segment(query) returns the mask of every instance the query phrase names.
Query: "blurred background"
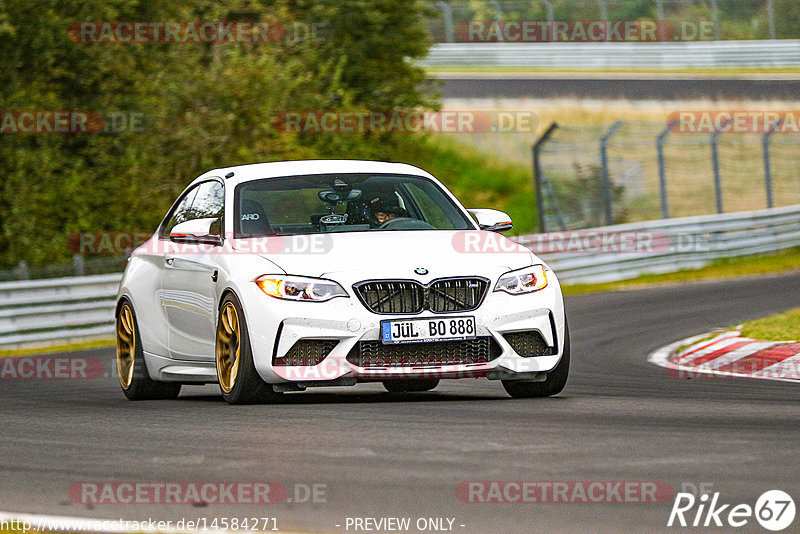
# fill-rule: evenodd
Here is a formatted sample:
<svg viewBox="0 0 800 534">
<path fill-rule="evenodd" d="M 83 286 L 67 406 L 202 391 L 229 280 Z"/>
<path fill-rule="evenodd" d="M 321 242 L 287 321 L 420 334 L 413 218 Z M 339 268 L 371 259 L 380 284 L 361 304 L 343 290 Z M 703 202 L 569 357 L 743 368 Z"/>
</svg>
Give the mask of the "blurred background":
<svg viewBox="0 0 800 534">
<path fill-rule="evenodd" d="M 796 163 L 800 136 L 782 132 L 769 138 L 767 160 L 763 132 L 744 135 L 662 135 L 675 110 L 797 110 L 798 49 L 800 3 L 795 0 L 541 0 L 537 1 L 313 0 L 108 0 L 102 1 L 6 0 L 0 4 L 0 133 L 0 281 L 121 271 L 125 254 L 77 257 L 67 244 L 70 236 L 80 232 L 152 232 L 178 193 L 196 176 L 211 168 L 264 161 L 316 158 L 374 159 L 412 163 L 438 176 L 469 207 L 493 207 L 511 213 L 518 233 L 700 214 L 718 212 L 716 198 L 722 196 L 725 212 L 799 203 L 800 181 Z M 275 121 L 284 112 L 441 110 L 533 113 L 535 125 L 506 131 L 406 133 L 365 131 L 326 133 L 285 131 Z M 464 27 L 471 21 L 525 21 L 663 20 L 679 30 L 657 43 L 509 43 L 500 38 L 481 43 L 465 38 Z M 103 21 L 161 22 L 214 21 L 273 24 L 282 30 L 267 42 L 142 39 L 127 42 L 100 32 L 80 33 L 87 22 L 101 29 Z M 32 132 L 21 129 L 20 115 L 60 112 L 89 113 L 104 119 L 96 131 L 51 132 L 41 123 Z M 539 202 L 535 195 L 532 148 L 547 130 L 550 135 L 539 145 Z M 771 201 L 766 191 L 765 171 L 771 174 Z"/>
</svg>

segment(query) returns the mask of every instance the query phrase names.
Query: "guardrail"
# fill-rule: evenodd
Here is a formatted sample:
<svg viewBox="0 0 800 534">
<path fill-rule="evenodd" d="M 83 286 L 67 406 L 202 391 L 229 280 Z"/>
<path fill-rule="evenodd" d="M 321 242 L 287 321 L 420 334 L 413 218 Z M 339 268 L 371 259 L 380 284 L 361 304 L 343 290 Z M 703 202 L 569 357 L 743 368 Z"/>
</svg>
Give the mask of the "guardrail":
<svg viewBox="0 0 800 534">
<path fill-rule="evenodd" d="M 599 283 L 631 279 L 643 274 L 672 272 L 702 267 L 716 259 L 777 252 L 800 245 L 800 205 L 753 211 L 649 221 L 616 225 L 580 231 L 576 238 L 584 241 L 570 244 L 570 231 L 550 233 L 551 243 L 560 243 L 565 251 L 551 253 L 544 252 L 537 254 L 550 265 L 563 283 Z M 601 238 L 611 236 L 610 242 L 619 244 L 624 238 L 643 246 L 641 251 L 590 251 L 585 245 L 591 238 L 594 233 Z M 539 239 L 535 236 L 519 236 L 517 241 L 536 250 Z M 593 248 L 599 240 L 590 241 L 589 248 Z"/>
<path fill-rule="evenodd" d="M 114 331 L 114 313 L 115 299 L 122 273 L 103 275 L 0 283 L 0 348 L 12 348 L 33 343 L 66 342 L 100 336 L 111 336 Z"/>
<path fill-rule="evenodd" d="M 647 250 L 638 252 L 572 251 L 569 232 L 520 236 L 514 239 L 538 250 L 538 243 L 560 243 L 565 251 L 539 254 L 556 272 L 563 283 L 606 282 L 633 278 L 645 273 L 662 273 L 703 266 L 715 259 L 774 252 L 800 245 L 800 205 L 754 211 L 630 223 L 579 231 L 584 240 L 599 236 L 612 236 L 617 244 L 628 235 L 635 240 L 647 239 Z M 64 342 L 98 336 L 113 336 L 115 298 L 121 274 L 0 283 L 0 348 L 12 348 L 39 342 Z"/>
<path fill-rule="evenodd" d="M 709 41 L 646 43 L 617 42 L 593 43 L 444 43 L 431 46 L 428 57 L 419 63 L 426 67 L 446 67 L 469 66 L 599 69 L 637 68 L 650 70 L 657 69 L 710 68 L 787 68 L 800 67 L 800 40 L 776 40 L 772 41 Z"/>
</svg>

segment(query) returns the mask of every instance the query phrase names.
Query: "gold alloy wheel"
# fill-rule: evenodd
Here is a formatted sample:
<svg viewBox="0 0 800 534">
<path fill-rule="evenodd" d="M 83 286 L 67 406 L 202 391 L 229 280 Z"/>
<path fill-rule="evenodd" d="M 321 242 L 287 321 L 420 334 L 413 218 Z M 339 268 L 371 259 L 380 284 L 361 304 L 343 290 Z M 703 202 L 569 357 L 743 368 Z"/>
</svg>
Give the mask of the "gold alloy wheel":
<svg viewBox="0 0 800 534">
<path fill-rule="evenodd" d="M 129 389 L 133 380 L 135 356 L 136 350 L 136 340 L 133 314 L 129 304 L 125 302 L 120 309 L 117 320 L 116 331 L 116 355 L 117 367 L 120 384 L 124 390 Z"/>
<path fill-rule="evenodd" d="M 218 325 L 216 340 L 216 362 L 217 372 L 221 389 L 226 393 L 230 393 L 236 382 L 240 359 L 240 323 L 235 306 L 230 302 L 226 302 L 222 308 Z"/>
</svg>

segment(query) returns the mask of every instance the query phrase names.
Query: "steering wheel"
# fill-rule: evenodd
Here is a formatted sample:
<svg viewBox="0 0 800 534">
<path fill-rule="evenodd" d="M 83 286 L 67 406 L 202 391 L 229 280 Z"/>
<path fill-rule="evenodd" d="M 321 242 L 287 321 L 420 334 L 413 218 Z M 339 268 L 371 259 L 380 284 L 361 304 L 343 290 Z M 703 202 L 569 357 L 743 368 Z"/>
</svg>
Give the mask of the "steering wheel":
<svg viewBox="0 0 800 534">
<path fill-rule="evenodd" d="M 378 227 L 378 229 L 384 230 L 404 230 L 427 229 L 435 229 L 435 227 L 424 221 L 409 217 L 398 217 L 385 222 Z"/>
</svg>

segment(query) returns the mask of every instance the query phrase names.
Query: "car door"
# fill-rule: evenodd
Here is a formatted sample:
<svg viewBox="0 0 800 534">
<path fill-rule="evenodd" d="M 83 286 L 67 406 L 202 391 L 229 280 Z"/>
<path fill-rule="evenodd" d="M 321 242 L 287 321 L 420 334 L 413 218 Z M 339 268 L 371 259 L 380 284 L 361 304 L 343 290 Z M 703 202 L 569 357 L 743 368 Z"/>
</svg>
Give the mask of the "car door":
<svg viewBox="0 0 800 534">
<path fill-rule="evenodd" d="M 167 262 L 167 255 L 173 252 L 169 238 L 169 234 L 173 227 L 182 222 L 186 221 L 190 216 L 192 203 L 198 191 L 198 186 L 193 186 L 185 191 L 175 202 L 160 225 L 158 230 L 151 260 L 157 270 L 149 284 L 153 289 L 153 309 L 157 315 L 156 320 L 148 321 L 154 325 L 152 336 L 156 338 L 149 350 L 154 354 L 165 357 L 169 357 L 169 340 L 170 318 L 169 312 L 172 308 L 165 305 L 169 299 L 163 294 L 162 281 L 167 272 L 171 272 L 172 262 Z"/>
<path fill-rule="evenodd" d="M 204 218 L 216 218 L 220 223 L 212 225 L 212 233 L 222 236 L 222 224 L 224 200 L 224 186 L 220 181 L 210 180 L 196 185 L 197 190 L 188 208 L 168 224 L 166 231 L 167 241 L 165 245 L 164 266 L 160 294 L 161 305 L 168 322 L 168 344 L 170 357 L 179 360 L 214 361 L 216 313 L 216 283 L 217 275 L 216 258 L 220 250 L 219 246 L 207 244 L 197 244 L 169 241 L 169 231 L 173 225 L 189 220 Z"/>
</svg>

